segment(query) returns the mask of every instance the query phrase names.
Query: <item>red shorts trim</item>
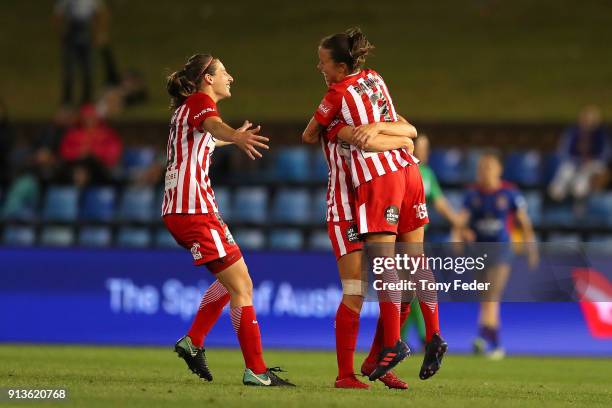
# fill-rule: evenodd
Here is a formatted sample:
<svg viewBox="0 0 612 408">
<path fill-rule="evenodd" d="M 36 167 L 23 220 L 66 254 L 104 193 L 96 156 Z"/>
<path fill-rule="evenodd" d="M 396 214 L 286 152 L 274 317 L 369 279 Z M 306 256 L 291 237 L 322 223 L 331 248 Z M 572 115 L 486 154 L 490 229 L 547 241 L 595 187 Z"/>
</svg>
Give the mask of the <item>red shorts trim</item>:
<svg viewBox="0 0 612 408">
<path fill-rule="evenodd" d="M 362 250 L 363 246 L 363 243 L 359 235 L 357 225 L 355 221 L 340 221 L 338 222 L 328 221 L 327 225 L 329 238 L 332 244 L 333 250 L 337 260 L 347 254 L 358 250 Z"/>
<path fill-rule="evenodd" d="M 241 252 L 234 240 L 227 226 L 218 214 L 169 214 L 164 216 L 163 220 L 167 228 L 178 244 L 191 251 L 195 266 L 204 265 L 214 274 L 218 273 L 230 266 L 242 258 Z"/>
<path fill-rule="evenodd" d="M 357 187 L 356 196 L 357 196 L 356 211 L 360 234 L 383 232 L 398 234 L 409 232 L 423 226 L 429 222 L 422 178 L 417 165 L 410 165 L 393 172 L 377 177 Z"/>
</svg>

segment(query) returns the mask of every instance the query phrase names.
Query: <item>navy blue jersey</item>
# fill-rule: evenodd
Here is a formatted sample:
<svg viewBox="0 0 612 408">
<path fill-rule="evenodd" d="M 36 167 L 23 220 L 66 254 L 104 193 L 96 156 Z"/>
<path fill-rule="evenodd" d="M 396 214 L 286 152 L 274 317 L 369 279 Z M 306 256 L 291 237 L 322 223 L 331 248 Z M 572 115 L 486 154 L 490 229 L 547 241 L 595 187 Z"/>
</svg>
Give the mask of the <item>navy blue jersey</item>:
<svg viewBox="0 0 612 408">
<path fill-rule="evenodd" d="M 504 182 L 499 190 L 487 191 L 477 188 L 472 188 L 467 191 L 464 200 L 464 208 L 468 210 L 470 214 L 470 227 L 476 234 L 476 241 L 481 242 L 510 242 L 510 230 L 512 218 L 517 210 L 526 206 L 524 199 L 518 190 L 510 184 Z"/>
</svg>

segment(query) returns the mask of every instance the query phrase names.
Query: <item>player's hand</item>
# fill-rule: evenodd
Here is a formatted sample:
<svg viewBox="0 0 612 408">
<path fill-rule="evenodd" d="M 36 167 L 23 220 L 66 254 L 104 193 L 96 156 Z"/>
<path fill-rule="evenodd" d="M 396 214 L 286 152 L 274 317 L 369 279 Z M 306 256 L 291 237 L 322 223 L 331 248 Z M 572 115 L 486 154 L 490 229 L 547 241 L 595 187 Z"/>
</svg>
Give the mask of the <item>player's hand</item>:
<svg viewBox="0 0 612 408">
<path fill-rule="evenodd" d="M 410 154 L 414 154 L 414 143 L 412 139 L 413 138 L 408 138 L 406 142 L 406 146 L 405 146 L 407 150 Z"/>
<path fill-rule="evenodd" d="M 537 247 L 537 243 L 533 242 L 527 242 L 529 243 L 525 243 L 527 251 L 527 257 L 528 265 L 531 270 L 533 270 L 537 269 L 540 260 L 539 253 Z"/>
<path fill-rule="evenodd" d="M 468 228 L 463 228 L 462 231 L 462 237 L 464 242 L 474 242 L 476 239 L 476 235 L 474 231 L 472 229 Z"/>
<path fill-rule="evenodd" d="M 370 123 L 372 124 L 367 124 L 359 126 L 354 128 L 353 133 L 354 141 L 356 146 L 362 149 L 366 146 L 368 142 L 375 138 L 378 134 L 378 129 L 376 123 Z"/>
<path fill-rule="evenodd" d="M 245 120 L 242 126 L 240 126 L 236 131 L 243 132 L 247 130 L 253 126 L 253 125 L 250 121 L 246 120 Z"/>
<path fill-rule="evenodd" d="M 261 158 L 262 154 L 256 149 L 259 148 L 268 150 L 269 148 L 266 142 L 269 142 L 269 138 L 258 134 L 261 128 L 259 125 L 257 127 L 250 129 L 251 124 L 244 130 L 239 130 L 246 125 L 248 121 L 246 121 L 241 128 L 237 129 L 236 145 L 247 154 L 247 156 L 253 160 L 257 158 Z"/>
</svg>

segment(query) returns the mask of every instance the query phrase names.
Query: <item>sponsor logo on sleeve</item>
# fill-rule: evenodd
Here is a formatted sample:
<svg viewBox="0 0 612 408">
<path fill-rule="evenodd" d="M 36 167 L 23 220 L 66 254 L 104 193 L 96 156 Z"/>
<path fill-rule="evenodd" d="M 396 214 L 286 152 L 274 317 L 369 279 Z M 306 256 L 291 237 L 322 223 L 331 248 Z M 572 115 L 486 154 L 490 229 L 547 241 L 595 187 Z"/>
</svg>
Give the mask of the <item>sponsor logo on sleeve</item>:
<svg viewBox="0 0 612 408">
<path fill-rule="evenodd" d="M 194 120 L 196 120 L 203 115 L 210 112 L 214 112 L 217 110 L 214 108 L 206 108 L 194 116 Z"/>
<path fill-rule="evenodd" d="M 399 210 L 397 206 L 393 205 L 391 205 L 385 209 L 385 218 L 388 224 L 393 225 L 397 225 L 399 221 Z"/>
</svg>

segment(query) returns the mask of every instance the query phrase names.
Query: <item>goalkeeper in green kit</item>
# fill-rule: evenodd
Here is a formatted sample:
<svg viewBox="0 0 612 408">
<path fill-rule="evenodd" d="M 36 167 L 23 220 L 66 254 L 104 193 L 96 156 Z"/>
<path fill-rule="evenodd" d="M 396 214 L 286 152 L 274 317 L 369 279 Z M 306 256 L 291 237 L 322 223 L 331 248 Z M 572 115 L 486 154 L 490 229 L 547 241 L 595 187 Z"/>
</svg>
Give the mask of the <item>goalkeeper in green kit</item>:
<svg viewBox="0 0 612 408">
<path fill-rule="evenodd" d="M 453 230 L 460 229 L 462 225 L 461 217 L 453 209 L 445 197 L 441 189 L 437 179 L 431 168 L 427 165 L 429 154 L 429 140 L 427 136 L 423 134 L 415 140 L 414 155 L 420 160 L 419 167 L 423 182 L 426 198 L 428 208 L 434 207 L 438 213 L 450 223 Z M 410 314 L 401 329 L 401 337 L 406 343 L 408 336 L 409 328 L 413 326 L 417 328 L 419 338 L 421 342 L 421 349 L 423 349 L 425 344 L 425 326 L 418 299 L 414 298 L 411 304 Z M 425 225 L 426 230 L 429 225 Z"/>
</svg>

